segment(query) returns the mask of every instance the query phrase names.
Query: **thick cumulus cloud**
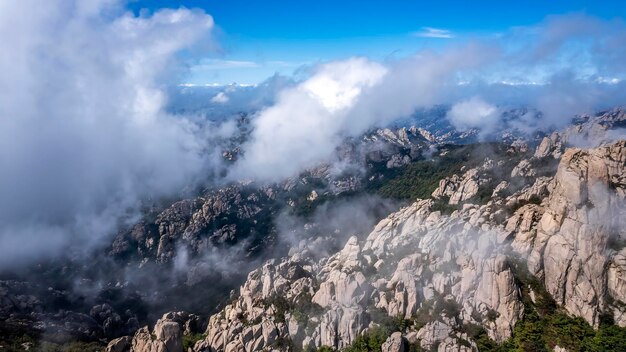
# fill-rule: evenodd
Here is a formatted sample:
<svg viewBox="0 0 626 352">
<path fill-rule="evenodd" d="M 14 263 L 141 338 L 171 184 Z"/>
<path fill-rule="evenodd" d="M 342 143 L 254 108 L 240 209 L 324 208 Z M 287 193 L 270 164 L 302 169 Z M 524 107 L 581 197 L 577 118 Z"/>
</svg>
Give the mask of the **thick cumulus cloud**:
<svg viewBox="0 0 626 352">
<path fill-rule="evenodd" d="M 275 177 L 286 177 L 295 174 L 304 167 L 320 160 L 320 156 L 326 157 L 332 154 L 335 147 L 339 142 L 340 134 L 350 119 L 349 113 L 353 105 L 364 90 L 379 82 L 386 73 L 386 69 L 381 65 L 362 59 L 353 59 L 345 61 L 332 63 L 320 67 L 317 73 L 309 79 L 294 87 L 281 92 L 276 104 L 262 111 L 254 121 L 254 138 L 244 146 L 246 153 L 242 162 L 235 165 L 235 174 L 246 176 L 254 176 L 257 180 L 266 181 L 271 180 Z"/>
<path fill-rule="evenodd" d="M 128 217 L 144 197 L 156 197 L 178 191 L 201 174 L 207 165 L 205 140 L 208 136 L 199 126 L 187 120 L 165 114 L 162 109 L 167 100 L 162 85 L 180 72 L 169 69 L 176 60 L 177 53 L 195 43 L 207 41 L 214 20 L 205 13 L 184 9 L 159 11 L 151 15 L 138 17 L 123 11 L 123 4 L 113 1 L 54 0 L 41 2 L 25 0 L 16 2 L 4 1 L 0 3 L 0 95 L 0 246 L 0 267 L 55 253 L 69 245 L 86 248 L 114 230 L 122 218 Z"/>
<path fill-rule="evenodd" d="M 345 137 L 358 135 L 373 126 L 384 124 L 411 113 L 417 108 L 438 103 L 444 90 L 454 83 L 454 72 L 462 68 L 468 68 L 483 61 L 488 50 L 480 50 L 474 45 L 457 50 L 452 50 L 443 54 L 424 52 L 408 59 L 384 65 L 362 58 L 353 58 L 321 65 L 314 70 L 310 77 L 300 83 L 281 92 L 275 104 L 261 111 L 253 120 L 254 130 L 250 140 L 243 145 L 245 154 L 230 172 L 232 177 L 253 177 L 259 181 L 272 181 L 293 175 L 302 170 L 330 157 Z"/>
</svg>

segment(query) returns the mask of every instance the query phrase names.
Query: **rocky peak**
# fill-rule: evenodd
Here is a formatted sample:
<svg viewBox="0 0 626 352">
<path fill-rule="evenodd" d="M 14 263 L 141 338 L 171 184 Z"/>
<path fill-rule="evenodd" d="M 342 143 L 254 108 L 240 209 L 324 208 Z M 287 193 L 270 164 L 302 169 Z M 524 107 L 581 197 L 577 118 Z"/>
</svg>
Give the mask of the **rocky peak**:
<svg viewBox="0 0 626 352">
<path fill-rule="evenodd" d="M 553 182 L 553 188 L 546 202 L 543 214 L 537 224 L 537 229 L 529 259 L 529 269 L 537 276 L 543 278 L 547 291 L 571 313 L 583 317 L 591 324 L 597 326 L 600 314 L 609 310 L 620 316 L 622 312 L 621 308 L 608 306 L 608 302 L 613 300 L 623 302 L 625 298 L 614 291 L 617 296 L 610 297 L 607 285 L 607 266 L 620 266 L 613 259 L 616 254 L 609 244 L 616 241 L 620 242 L 623 235 L 618 229 L 623 229 L 626 212 L 624 205 L 624 169 L 626 165 L 626 142 L 622 141 L 609 146 L 586 150 L 576 148 L 566 149 Z"/>
<path fill-rule="evenodd" d="M 152 331 L 146 326 L 139 329 L 132 337 L 126 336 L 113 340 L 107 345 L 106 352 L 124 352 L 128 351 L 137 352 L 183 352 L 183 335 L 191 335 L 199 332 L 201 328 L 198 316 L 184 312 L 171 312 L 165 314 L 156 322 Z"/>
</svg>

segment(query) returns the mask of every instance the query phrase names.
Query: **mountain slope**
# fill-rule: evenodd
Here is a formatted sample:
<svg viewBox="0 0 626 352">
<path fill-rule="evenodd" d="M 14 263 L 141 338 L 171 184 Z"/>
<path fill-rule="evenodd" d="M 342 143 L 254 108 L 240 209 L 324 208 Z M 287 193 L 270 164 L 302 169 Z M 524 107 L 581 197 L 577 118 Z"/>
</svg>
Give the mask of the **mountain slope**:
<svg viewBox="0 0 626 352">
<path fill-rule="evenodd" d="M 591 324 L 598 326 L 600 314 L 612 313 L 617 324 L 624 326 L 622 305 L 626 300 L 623 289 L 624 249 L 609 248 L 609 243 L 619 242 L 624 234 L 618 222 L 624 218 L 624 168 L 626 164 L 626 140 L 604 147 L 585 150 L 574 148 L 565 150 L 556 175 L 550 180 L 540 179 L 520 192 L 505 198 L 494 197 L 487 205 L 465 204 L 448 216 L 432 210 L 433 200 L 420 200 L 381 221 L 363 242 L 353 236 L 339 253 L 319 261 L 312 260 L 315 242 L 297 250 L 281 262 L 269 262 L 249 275 L 236 301 L 210 319 L 206 340 L 196 345 L 196 350 L 248 351 L 281 347 L 288 341 L 305 349 L 323 346 L 345 348 L 355 341 L 358 335 L 377 325 L 386 324 L 385 317 L 411 320 L 403 336 L 411 343 L 427 349 L 437 346 L 439 350 L 469 350 L 477 345 L 466 333 L 467 325 L 476 325 L 485 329 L 491 339 L 501 343 L 512 336 L 514 327 L 524 314 L 522 291 L 509 258 L 529 255 L 529 270 L 543 285 L 552 298 L 570 314 L 581 316 Z M 543 184 L 550 194 L 538 204 L 524 204 L 504 221 L 498 222 L 497 217 L 507 210 L 505 204 L 542 195 L 533 193 L 543 189 L 538 183 Z M 434 321 L 423 321 L 425 315 Z M 539 295 L 531 289 L 531 297 Z"/>
<path fill-rule="evenodd" d="M 487 204 L 475 204 L 482 179 L 492 176 L 499 162 L 487 159 L 483 165 L 441 183 L 442 188 L 452 186 L 462 196 L 450 198 L 444 211 L 432 209 L 442 200 L 420 200 L 381 221 L 364 241 L 352 236 L 340 252 L 318 261 L 316 252 L 325 239 L 318 238 L 293 249 L 286 259 L 270 261 L 251 273 L 235 301 L 210 319 L 205 338 L 196 344 L 194 350 L 245 351 L 278 349 L 345 348 L 362 341 L 359 336 L 374 333 L 382 327 L 388 332 L 395 330 L 403 332 L 391 336 L 384 346 L 406 347 L 412 345 L 425 349 L 450 350 L 472 350 L 488 341 L 479 331 L 484 330 L 492 341 L 506 344 L 516 331 L 515 324 L 528 318 L 527 304 L 540 311 L 554 299 L 557 305 L 550 314 L 570 314 L 583 317 L 589 324 L 599 327 L 603 316 L 610 315 L 618 325 L 623 326 L 624 278 L 623 218 L 624 214 L 626 141 L 591 149 L 569 148 L 564 151 L 554 176 L 536 176 L 547 173 L 536 169 L 558 153 L 546 153 L 545 142 L 539 147 L 535 157 L 519 162 L 528 165 L 522 176 L 518 170 L 502 176 Z M 447 192 L 439 188 L 433 193 L 441 199 Z M 525 262 L 528 257 L 528 274 Z"/>
</svg>

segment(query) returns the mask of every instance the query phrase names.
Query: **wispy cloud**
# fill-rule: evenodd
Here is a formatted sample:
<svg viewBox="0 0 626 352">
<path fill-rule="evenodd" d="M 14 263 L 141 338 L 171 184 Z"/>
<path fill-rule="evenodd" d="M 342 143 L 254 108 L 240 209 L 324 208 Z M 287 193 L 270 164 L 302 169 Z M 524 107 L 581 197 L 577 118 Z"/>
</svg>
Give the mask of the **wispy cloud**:
<svg viewBox="0 0 626 352">
<path fill-rule="evenodd" d="M 450 31 L 449 30 L 430 27 L 421 27 L 423 28 L 419 31 L 413 33 L 414 36 L 426 38 L 436 38 L 447 39 L 454 38 L 454 34 Z"/>
<path fill-rule="evenodd" d="M 284 67 L 296 67 L 301 66 L 306 63 L 302 62 L 293 62 L 277 60 L 271 60 L 273 61 L 269 61 L 265 62 L 265 65 L 269 66 Z"/>
<path fill-rule="evenodd" d="M 266 68 L 292 68 L 302 66 L 305 62 L 295 62 L 275 60 L 270 61 L 266 61 L 238 60 L 216 59 L 205 59 L 190 68 L 193 71 L 227 70 L 255 69 Z"/>
<path fill-rule="evenodd" d="M 202 60 L 199 64 L 192 67 L 191 70 L 197 71 L 200 70 L 213 70 L 232 69 L 253 68 L 257 68 L 261 66 L 254 61 L 234 60 L 212 59 L 208 59 L 206 60 Z"/>
</svg>

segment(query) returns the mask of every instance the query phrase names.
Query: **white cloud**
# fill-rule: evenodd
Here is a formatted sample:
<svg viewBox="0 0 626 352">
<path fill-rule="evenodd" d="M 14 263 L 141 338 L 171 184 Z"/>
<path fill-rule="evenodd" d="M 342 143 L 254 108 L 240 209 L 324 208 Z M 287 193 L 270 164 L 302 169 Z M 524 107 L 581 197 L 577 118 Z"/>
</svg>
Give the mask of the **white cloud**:
<svg viewBox="0 0 626 352">
<path fill-rule="evenodd" d="M 223 92 L 220 92 L 216 94 L 211 100 L 212 103 L 223 104 L 228 102 L 229 101 L 229 97 Z"/>
<path fill-rule="evenodd" d="M 505 35 L 475 41 L 464 47 L 453 46 L 436 52 L 422 51 L 408 59 L 380 64 L 363 59 L 352 59 L 323 64 L 299 85 L 282 91 L 274 105 L 260 112 L 253 123 L 255 128 L 248 143 L 243 146 L 245 154 L 237 163 L 231 173 L 231 177 L 245 177 L 268 181 L 292 176 L 303 169 L 328 160 L 344 137 L 358 135 L 371 127 L 384 125 L 398 118 L 410 115 L 417 108 L 440 104 L 453 105 L 448 117 L 458 129 L 479 128 L 483 137 L 502 128 L 512 127 L 528 133 L 539 129 L 558 128 L 568 123 L 575 114 L 590 112 L 594 109 L 623 103 L 626 98 L 623 87 L 624 45 L 617 45 L 615 38 L 626 38 L 626 26 L 621 22 L 605 23 L 596 19 L 576 15 L 548 19 L 545 23 L 523 30 L 516 28 Z M 515 121 L 505 121 L 501 110 L 508 106 L 523 106 L 540 111 L 539 115 L 527 114 Z M 452 33 L 426 27 L 423 33 L 448 38 Z M 599 83 L 598 77 L 611 77 L 611 84 Z"/>
<path fill-rule="evenodd" d="M 261 66 L 257 63 L 252 61 L 234 60 L 212 59 L 204 59 L 198 64 L 191 67 L 191 71 L 214 70 L 241 69 L 250 68 L 257 68 Z"/>
<path fill-rule="evenodd" d="M 360 58 L 322 65 L 310 79 L 292 88 L 280 92 L 276 104 L 262 111 L 253 121 L 255 130 L 251 140 L 244 147 L 246 154 L 242 160 L 236 164 L 233 173 L 240 177 L 251 177 L 263 181 L 267 181 L 296 174 L 305 165 L 310 165 L 320 160 L 320 156 L 327 156 L 331 154 L 338 140 L 341 131 L 348 118 L 347 109 L 356 101 L 363 90 L 378 82 L 386 72 L 383 66 Z"/>
<path fill-rule="evenodd" d="M 243 147 L 245 154 L 231 171 L 231 176 L 237 178 L 253 178 L 260 181 L 273 181 L 294 175 L 305 168 L 327 160 L 345 137 L 357 135 L 375 125 L 385 124 L 397 118 L 412 113 L 416 108 L 439 102 L 441 91 L 454 82 L 453 71 L 480 62 L 483 51 L 468 47 L 461 50 L 452 50 L 443 55 L 432 53 L 423 53 L 414 57 L 385 66 L 360 57 L 321 65 L 310 77 L 296 86 L 283 90 L 274 105 L 263 110 L 253 120 L 254 129 L 251 138 Z"/>
<path fill-rule="evenodd" d="M 177 52 L 200 41 L 207 41 L 213 22 L 210 15 L 185 9 L 156 11 L 153 15 L 137 17 L 123 11 L 122 4 L 115 1 L 50 0 L 45 1 L 0 2 L 0 91 L 0 169 L 0 266 L 54 254 L 69 245 L 88 247 L 114 231 L 122 219 L 130 215 L 141 198 L 157 197 L 175 192 L 205 172 L 208 161 L 203 155 L 208 137 L 202 129 L 184 118 L 171 116 L 162 111 L 167 97 L 161 86 L 179 73 L 175 66 Z"/>
<path fill-rule="evenodd" d="M 449 39 L 454 38 L 454 34 L 450 31 L 449 30 L 430 27 L 422 27 L 421 31 L 415 32 L 413 34 L 414 36 L 426 38 L 430 38 Z"/>
<path fill-rule="evenodd" d="M 361 59 L 351 59 L 353 60 L 341 61 L 325 65 L 313 76 L 300 85 L 298 88 L 320 103 L 332 113 L 353 105 L 355 101 L 361 93 L 364 88 L 373 86 L 378 83 L 387 72 L 386 68 L 381 65 Z"/>
<path fill-rule="evenodd" d="M 620 83 L 623 80 L 615 77 L 598 77 L 596 80 L 597 83 L 606 84 L 611 84 L 611 85 Z"/>
<path fill-rule="evenodd" d="M 44 2 L 26 0 L 17 2 L 0 2 L 0 101 L 0 257 L 0 265 L 62 249 L 67 243 L 92 243 L 115 229 L 119 221 L 145 197 L 156 197 L 173 192 L 205 174 L 210 163 L 204 155 L 211 132 L 182 117 L 168 115 L 163 108 L 169 98 L 161 87 L 179 75 L 176 52 L 205 39 L 214 24 L 211 17 L 201 12 L 185 10 L 162 10 L 149 17 L 123 13 L 118 1 L 53 0 Z M 408 59 L 381 64 L 358 57 L 319 65 L 308 78 L 298 84 L 277 76 L 270 83 L 252 87 L 211 88 L 213 99 L 226 111 L 239 111 L 244 101 L 250 107 L 267 106 L 253 119 L 254 131 L 243 148 L 245 153 L 229 175 L 271 181 L 287 177 L 329 158 L 342 139 L 411 114 L 418 108 L 443 103 L 454 103 L 449 118 L 460 128 L 494 129 L 500 124 L 498 107 L 503 102 L 526 104 L 543 111 L 542 121 L 526 120 L 531 127 L 563 124 L 575 113 L 585 112 L 599 103 L 613 104 L 624 101 L 624 24 L 616 21 L 609 25 L 578 17 L 545 22 L 514 50 L 507 45 L 516 41 L 505 36 L 480 46 L 472 45 L 435 52 L 423 51 Z M 577 61 L 567 61 L 580 46 L 565 44 L 581 34 L 590 43 L 577 58 L 589 60 L 584 67 L 595 66 L 588 76 L 570 74 L 579 66 Z M 205 60 L 194 69 L 244 69 L 258 67 L 254 61 Z M 422 34 L 440 38 L 451 38 L 451 32 L 426 27 Z M 608 85 L 600 77 L 611 77 Z M 484 82 L 506 82 L 497 85 Z"/>
<path fill-rule="evenodd" d="M 480 129 L 483 135 L 492 132 L 496 128 L 500 121 L 500 117 L 501 113 L 498 108 L 486 102 L 479 97 L 472 97 L 472 98 L 462 101 L 453 105 L 447 115 L 447 117 L 455 128 L 462 131 L 475 128 Z"/>
</svg>

